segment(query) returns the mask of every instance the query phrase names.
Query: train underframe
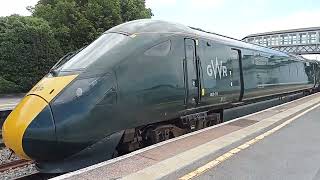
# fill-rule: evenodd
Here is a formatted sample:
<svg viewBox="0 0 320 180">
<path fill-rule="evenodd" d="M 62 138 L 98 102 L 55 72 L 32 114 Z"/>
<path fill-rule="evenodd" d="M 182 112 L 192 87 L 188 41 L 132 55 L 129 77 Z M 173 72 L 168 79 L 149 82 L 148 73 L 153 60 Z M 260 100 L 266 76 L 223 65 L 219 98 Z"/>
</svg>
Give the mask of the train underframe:
<svg viewBox="0 0 320 180">
<path fill-rule="evenodd" d="M 114 156 L 122 155 L 151 145 L 173 138 L 195 131 L 215 125 L 223 122 L 223 110 L 218 110 L 214 111 L 209 111 L 201 112 L 180 117 L 180 118 L 168 121 L 163 122 L 125 130 L 120 142 L 116 149 Z"/>
</svg>

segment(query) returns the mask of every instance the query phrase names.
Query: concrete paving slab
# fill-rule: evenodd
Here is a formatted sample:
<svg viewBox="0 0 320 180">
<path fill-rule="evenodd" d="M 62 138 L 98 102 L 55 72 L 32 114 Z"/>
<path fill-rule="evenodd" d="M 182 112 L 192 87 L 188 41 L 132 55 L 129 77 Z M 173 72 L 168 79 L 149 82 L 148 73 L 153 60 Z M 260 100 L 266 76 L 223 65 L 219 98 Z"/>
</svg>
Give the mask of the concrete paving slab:
<svg viewBox="0 0 320 180">
<path fill-rule="evenodd" d="M 80 180 L 81 179 L 89 179 L 102 180 L 106 179 L 106 177 L 109 179 L 115 179 L 119 178 L 125 174 L 129 175 L 128 174 L 136 172 L 142 169 L 147 166 L 150 166 L 156 163 L 156 161 L 152 159 L 144 157 L 139 155 L 135 155 L 125 161 L 119 161 L 108 166 L 104 166 L 89 174 L 85 174 L 85 173 L 79 175 Z M 106 176 L 105 172 L 108 172 L 108 175 Z"/>
<path fill-rule="evenodd" d="M 247 119 L 240 119 L 240 120 L 232 122 L 227 125 L 232 126 L 246 127 L 251 125 L 259 121 Z"/>
<path fill-rule="evenodd" d="M 274 109 L 270 109 L 255 115 L 256 116 L 251 116 L 245 119 L 247 119 L 256 121 L 260 121 L 267 118 L 279 113 L 280 111 L 281 113 L 281 111 Z"/>
<path fill-rule="evenodd" d="M 254 145 L 238 153 L 238 154 L 195 178 L 195 179 L 230 180 L 254 180 L 258 179 L 262 180 L 277 179 L 282 179 L 299 180 L 303 179 L 316 180 L 320 179 L 320 166 L 318 162 L 320 161 L 320 137 L 319 135 L 320 123 L 319 119 L 320 109 L 319 107 L 313 110 L 284 127 L 280 130 L 258 142 Z"/>
</svg>

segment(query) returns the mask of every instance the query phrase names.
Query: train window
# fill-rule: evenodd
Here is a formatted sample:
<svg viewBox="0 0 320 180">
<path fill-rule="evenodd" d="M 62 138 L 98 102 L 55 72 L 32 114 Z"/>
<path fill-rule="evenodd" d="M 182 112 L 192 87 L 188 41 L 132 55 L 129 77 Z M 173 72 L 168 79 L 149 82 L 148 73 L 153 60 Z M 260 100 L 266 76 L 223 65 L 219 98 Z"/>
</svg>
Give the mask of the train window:
<svg viewBox="0 0 320 180">
<path fill-rule="evenodd" d="M 166 41 L 154 46 L 146 51 L 145 52 L 144 54 L 147 56 L 164 56 L 168 55 L 169 51 L 170 53 L 171 47 L 171 41 L 169 40 L 167 41 Z"/>
<path fill-rule="evenodd" d="M 116 104 L 117 98 L 117 94 L 115 88 L 110 88 L 112 89 L 108 90 L 105 96 L 102 101 L 97 104 L 99 105 L 112 105 Z"/>
<path fill-rule="evenodd" d="M 195 54 L 194 50 L 195 50 L 193 45 L 187 45 L 186 48 L 186 58 L 192 60 L 196 59 L 195 58 Z"/>
<path fill-rule="evenodd" d="M 60 70 L 62 71 L 66 71 L 84 69 L 94 62 L 104 60 L 103 56 L 105 56 L 105 54 L 113 52 L 115 50 L 126 43 L 130 38 L 124 35 L 115 33 L 106 33 L 108 34 L 104 34 L 88 46 L 74 56 L 69 60 L 62 65 L 61 64 Z"/>
</svg>

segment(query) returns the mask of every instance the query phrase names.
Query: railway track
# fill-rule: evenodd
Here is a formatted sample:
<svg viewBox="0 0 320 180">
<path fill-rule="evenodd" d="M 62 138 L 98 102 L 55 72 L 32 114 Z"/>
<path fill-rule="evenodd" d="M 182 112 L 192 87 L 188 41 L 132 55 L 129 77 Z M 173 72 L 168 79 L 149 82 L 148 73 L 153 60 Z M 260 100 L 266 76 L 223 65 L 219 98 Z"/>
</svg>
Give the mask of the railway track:
<svg viewBox="0 0 320 180">
<path fill-rule="evenodd" d="M 14 169 L 30 164 L 34 162 L 30 160 L 26 160 L 20 159 L 21 160 L 17 160 L 10 162 L 0 165 L 0 173 L 2 173 L 6 171 L 12 169 Z"/>
</svg>

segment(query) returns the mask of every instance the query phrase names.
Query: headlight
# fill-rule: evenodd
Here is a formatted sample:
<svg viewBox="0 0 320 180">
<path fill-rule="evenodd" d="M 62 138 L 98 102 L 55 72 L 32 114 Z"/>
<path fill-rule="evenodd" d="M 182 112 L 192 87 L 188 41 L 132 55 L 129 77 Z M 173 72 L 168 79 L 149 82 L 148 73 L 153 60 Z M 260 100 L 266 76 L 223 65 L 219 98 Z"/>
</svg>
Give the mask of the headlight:
<svg viewBox="0 0 320 180">
<path fill-rule="evenodd" d="M 89 95 L 96 86 L 98 86 L 102 79 L 105 79 L 102 77 L 92 77 L 94 78 L 89 78 L 81 79 L 77 80 L 74 82 L 68 87 L 63 90 L 62 94 L 59 95 L 55 101 L 54 104 L 60 104 L 69 102 L 75 100 L 80 97 Z"/>
</svg>

